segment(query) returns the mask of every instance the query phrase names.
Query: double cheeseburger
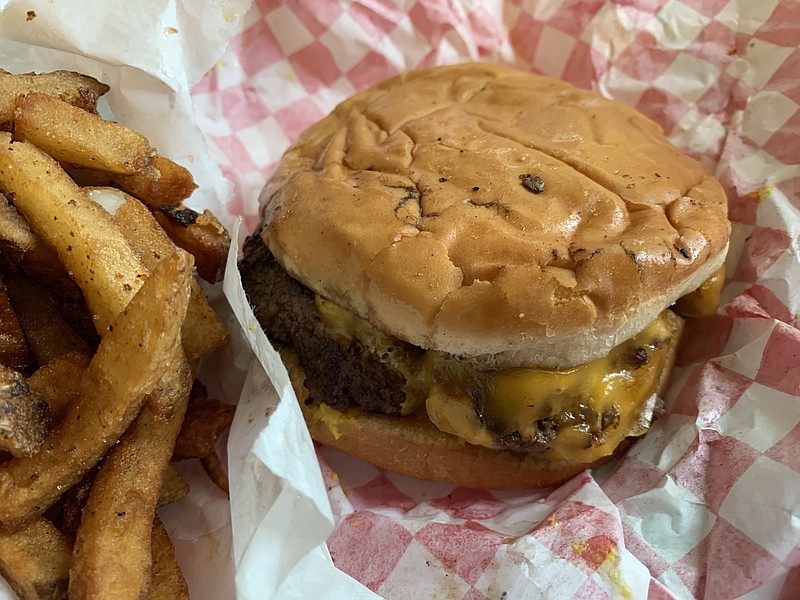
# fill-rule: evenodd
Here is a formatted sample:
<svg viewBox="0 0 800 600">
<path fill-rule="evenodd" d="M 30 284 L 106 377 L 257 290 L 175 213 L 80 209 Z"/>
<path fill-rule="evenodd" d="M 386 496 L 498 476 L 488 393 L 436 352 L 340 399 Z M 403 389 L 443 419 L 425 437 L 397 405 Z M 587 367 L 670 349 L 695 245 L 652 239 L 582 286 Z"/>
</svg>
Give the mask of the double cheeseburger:
<svg viewBox="0 0 800 600">
<path fill-rule="evenodd" d="M 489 64 L 465 64 L 404 73 L 344 101 L 331 114 L 308 129 L 285 154 L 261 195 L 262 227 L 247 240 L 240 269 L 245 289 L 267 336 L 281 349 L 313 438 L 394 472 L 471 487 L 500 488 L 540 487 L 557 483 L 605 460 L 647 430 L 660 409 L 658 395 L 669 378 L 684 315 L 699 316 L 715 313 L 730 230 L 724 193 L 717 181 L 665 139 L 659 126 L 631 108 L 557 80 Z"/>
</svg>

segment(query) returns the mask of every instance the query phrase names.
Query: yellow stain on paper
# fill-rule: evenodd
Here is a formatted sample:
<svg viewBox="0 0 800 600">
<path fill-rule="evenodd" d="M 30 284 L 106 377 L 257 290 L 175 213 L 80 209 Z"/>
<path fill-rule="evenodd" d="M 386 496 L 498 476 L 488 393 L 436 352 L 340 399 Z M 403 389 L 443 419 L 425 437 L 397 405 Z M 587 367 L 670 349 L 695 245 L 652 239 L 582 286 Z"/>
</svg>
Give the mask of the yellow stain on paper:
<svg viewBox="0 0 800 600">
<path fill-rule="evenodd" d="M 559 519 L 557 513 L 554 513 L 550 521 L 550 526 L 554 527 L 559 525 Z"/>
<path fill-rule="evenodd" d="M 589 547 L 587 542 L 583 540 L 580 540 L 573 543 L 573 553 L 577 556 L 581 556 Z"/>
<path fill-rule="evenodd" d="M 763 186 L 747 195 L 747 198 L 759 202 L 769 197 L 774 193 L 775 189 L 774 185 L 768 184 L 763 185 Z"/>
<path fill-rule="evenodd" d="M 603 535 L 594 537 L 589 540 L 579 540 L 573 543 L 573 552 L 576 557 L 580 557 L 590 566 L 595 569 L 597 573 L 610 584 L 611 590 L 615 595 L 628 600 L 632 600 L 632 593 L 620 569 L 620 559 L 616 542 Z"/>
</svg>

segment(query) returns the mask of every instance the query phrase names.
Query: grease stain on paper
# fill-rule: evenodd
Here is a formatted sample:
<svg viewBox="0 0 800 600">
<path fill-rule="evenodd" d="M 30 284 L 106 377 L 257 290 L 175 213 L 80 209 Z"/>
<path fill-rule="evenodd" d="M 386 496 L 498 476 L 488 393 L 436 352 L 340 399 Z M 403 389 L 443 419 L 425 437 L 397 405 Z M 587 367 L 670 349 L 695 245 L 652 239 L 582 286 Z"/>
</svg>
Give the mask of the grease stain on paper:
<svg viewBox="0 0 800 600">
<path fill-rule="evenodd" d="M 618 549 L 615 541 L 607 536 L 599 535 L 586 540 L 579 540 L 573 543 L 573 552 L 576 557 L 581 559 L 609 583 L 614 594 L 628 600 L 632 600 L 632 594 L 620 569 L 620 559 Z"/>
<path fill-rule="evenodd" d="M 775 189 L 774 185 L 769 184 L 765 184 L 758 189 L 748 194 L 747 198 L 755 201 L 760 202 L 770 197 L 774 193 Z"/>
</svg>

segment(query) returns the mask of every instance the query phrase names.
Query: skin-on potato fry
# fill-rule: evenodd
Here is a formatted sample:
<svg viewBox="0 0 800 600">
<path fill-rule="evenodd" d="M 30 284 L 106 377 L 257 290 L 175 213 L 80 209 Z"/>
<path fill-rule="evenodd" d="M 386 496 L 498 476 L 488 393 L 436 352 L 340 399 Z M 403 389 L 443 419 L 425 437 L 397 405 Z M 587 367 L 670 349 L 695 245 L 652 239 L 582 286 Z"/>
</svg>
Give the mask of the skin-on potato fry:
<svg viewBox="0 0 800 600">
<path fill-rule="evenodd" d="M 180 349 L 180 329 L 188 304 L 191 264 L 181 255 L 175 254 L 162 261 L 103 339 L 83 378 L 80 399 L 71 405 L 59 426 L 48 435 L 40 451 L 30 458 L 15 458 L 0 465 L 0 522 L 6 529 L 18 529 L 46 511 L 64 491 L 76 483 L 95 464 L 126 430 L 139 411 L 147 394 L 153 390 L 166 370 L 171 367 Z"/>
<path fill-rule="evenodd" d="M 29 278 L 17 275 L 7 278 L 8 293 L 27 341 L 28 346 L 39 364 L 43 365 L 64 354 L 75 351 L 86 353 L 90 351 L 89 345 L 76 333 L 62 315 L 58 304 L 44 284 Z"/>
<path fill-rule="evenodd" d="M 230 428 L 235 411 L 235 406 L 223 403 L 215 399 L 209 398 L 205 387 L 197 380 L 193 386 L 188 409 L 179 435 L 176 442 L 174 457 L 177 460 L 189 458 L 201 458 L 213 453 L 220 436 L 224 431 Z"/>
<path fill-rule="evenodd" d="M 225 263 L 230 245 L 230 237 L 227 231 L 208 209 L 201 214 L 180 205 L 179 207 L 164 207 L 154 214 L 159 223 L 173 241 L 180 247 L 191 253 L 195 258 L 197 270 L 201 277 L 207 281 L 215 283 L 221 280 L 224 274 Z"/>
<path fill-rule="evenodd" d="M 130 175 L 121 175 L 73 165 L 63 165 L 66 171 L 81 187 L 90 187 L 113 186 L 138 199 L 152 211 L 158 211 L 163 206 L 178 206 L 198 188 L 191 174 L 187 169 L 164 157 L 156 155 L 142 170 Z"/>
<path fill-rule="evenodd" d="M 155 152 L 144 136 L 124 126 L 73 106 L 66 102 L 45 94 L 32 92 L 18 98 L 14 116 L 14 136 L 17 140 L 28 141 L 41 149 L 58 161 L 115 173 L 132 174 L 148 165 Z"/>
<path fill-rule="evenodd" d="M 80 524 L 82 513 L 97 474 L 97 468 L 93 468 L 86 472 L 79 482 L 62 495 L 56 507 L 60 507 L 60 511 L 57 517 L 52 521 L 57 528 L 73 542 Z"/>
<path fill-rule="evenodd" d="M 82 374 L 88 367 L 91 357 L 88 353 L 80 351 L 72 351 L 55 358 L 35 371 L 27 380 L 28 385 L 31 391 L 43 399 L 49 405 L 51 416 L 51 427 L 57 426 L 63 418 L 69 406 L 78 399 L 81 388 Z"/>
<path fill-rule="evenodd" d="M 22 600 L 61 600 L 66 594 L 71 556 L 71 549 L 67 538 L 47 520 L 42 518 L 35 521 L 25 528 L 15 533 L 0 532 L 0 572 Z"/>
<path fill-rule="evenodd" d="M 34 146 L 25 142 L 12 142 L 8 134 L 0 133 L 0 191 L 13 198 L 15 205 L 39 237 L 56 250 L 60 260 L 83 291 L 100 335 L 104 335 L 108 327 L 129 302 L 144 281 L 146 271 L 107 212 L 87 197 L 84 191 L 74 183 L 55 160 Z"/>
<path fill-rule="evenodd" d="M 88 197 L 106 208 L 132 248 L 147 269 L 153 269 L 163 257 L 179 250 L 173 241 L 169 238 L 150 212 L 143 204 L 124 192 L 111 188 L 87 188 Z M 193 278 L 191 297 L 186 319 L 182 331 L 184 349 L 190 362 L 226 343 L 229 335 L 227 330 L 210 306 L 199 284 Z"/>
<path fill-rule="evenodd" d="M 0 69 L 0 124 L 12 120 L 17 99 L 20 95 L 32 92 L 37 92 L 49 95 L 60 99 L 89 112 L 96 112 L 96 106 L 98 98 L 108 92 L 109 87 L 93 78 L 82 74 L 66 71 L 57 71 L 39 74 L 30 73 L 22 74 L 12 74 Z"/>
<path fill-rule="evenodd" d="M 156 517 L 153 524 L 152 535 L 152 560 L 151 577 L 146 600 L 189 600 L 188 588 L 175 557 L 173 544 L 162 522 Z"/>
<path fill-rule="evenodd" d="M 201 464 L 209 477 L 217 486 L 217 487 L 229 497 L 229 481 L 227 473 L 218 454 L 214 451 L 208 455 L 200 459 Z"/>
<path fill-rule="evenodd" d="M 4 282 L 0 278 L 0 364 L 17 370 L 27 370 L 31 365 L 31 358 L 20 323 L 9 298 Z"/>
<path fill-rule="evenodd" d="M 31 273 L 45 281 L 66 277 L 66 272 L 54 252 L 47 247 L 31 230 L 27 222 L 2 194 L 0 194 L 0 256 L 7 267 L 19 265 L 27 272 Z"/>
<path fill-rule="evenodd" d="M 8 201 L 4 195 L 0 194 L 0 248 L 4 261 L 9 257 L 14 265 L 18 264 L 23 254 L 31 250 L 40 243 L 38 239 L 33 233 L 25 220 Z"/>
<path fill-rule="evenodd" d="M 161 206 L 176 206 L 189 197 L 197 187 L 191 174 L 187 169 L 168 159 L 157 155 L 146 168 L 131 175 L 112 175 L 112 181 L 114 185 L 142 201 L 149 209 L 154 211 L 159 210 Z"/>
<path fill-rule="evenodd" d="M 112 182 L 112 174 L 107 172 L 94 169 L 67 164 L 62 164 L 62 167 L 75 182 L 77 184 L 82 187 L 99 186 L 109 186 Z"/>
<path fill-rule="evenodd" d="M 169 461 L 188 401 L 188 387 L 171 418 L 158 418 L 145 406 L 132 426 L 121 440 L 107 455 L 99 471 L 85 507 L 74 545 L 69 590 L 70 600 L 84 600 L 111 597 L 120 600 L 127 598 L 138 600 L 146 589 L 151 561 L 151 530 L 165 469 Z M 121 554 L 126 560 L 118 560 Z"/>
<path fill-rule="evenodd" d="M 18 372 L 0 365 L 0 450 L 5 450 L 16 456 L 32 456 L 42 444 L 48 429 L 50 420 L 50 411 L 47 403 L 31 391 L 23 376 Z"/>
<path fill-rule="evenodd" d="M 88 471 L 80 481 L 66 492 L 59 501 L 61 511 L 55 524 L 59 530 L 73 540 L 77 533 L 81 520 L 82 513 L 99 470 L 95 468 Z M 168 465 L 164 472 L 162 484 L 159 493 L 157 507 L 161 507 L 179 501 L 187 495 L 190 489 L 188 484 L 172 465 Z"/>
<path fill-rule="evenodd" d="M 160 507 L 179 501 L 188 494 L 190 488 L 188 484 L 176 469 L 171 464 L 166 467 L 163 475 L 161 488 L 159 494 L 157 505 Z"/>
</svg>

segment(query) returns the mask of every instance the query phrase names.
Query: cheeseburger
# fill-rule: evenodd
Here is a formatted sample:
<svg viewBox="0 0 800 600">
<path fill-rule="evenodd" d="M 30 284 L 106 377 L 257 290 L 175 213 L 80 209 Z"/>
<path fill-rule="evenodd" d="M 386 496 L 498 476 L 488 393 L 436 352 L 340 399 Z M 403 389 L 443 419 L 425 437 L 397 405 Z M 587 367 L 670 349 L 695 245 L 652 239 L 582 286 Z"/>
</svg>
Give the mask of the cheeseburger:
<svg viewBox="0 0 800 600">
<path fill-rule="evenodd" d="M 605 460 L 647 430 L 661 409 L 658 397 L 668 379 L 684 317 L 715 313 L 730 229 L 725 195 L 718 182 L 666 140 L 659 126 L 631 108 L 557 80 L 495 65 L 467 64 L 403 73 L 343 102 L 288 149 L 261 195 L 262 227 L 247 240 L 240 268 L 245 290 L 267 335 L 281 350 L 314 439 L 394 472 L 471 487 L 520 488 L 553 485 Z"/>
</svg>

